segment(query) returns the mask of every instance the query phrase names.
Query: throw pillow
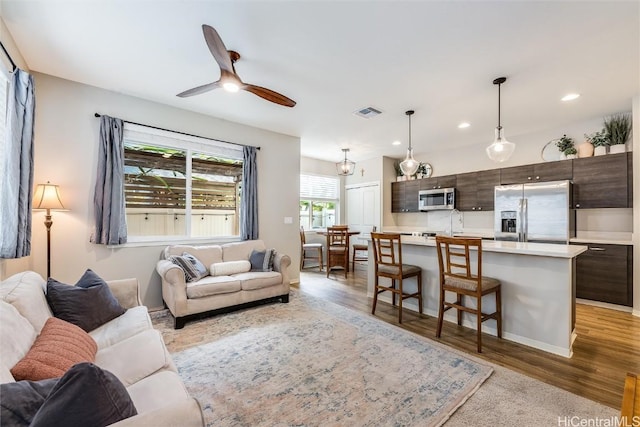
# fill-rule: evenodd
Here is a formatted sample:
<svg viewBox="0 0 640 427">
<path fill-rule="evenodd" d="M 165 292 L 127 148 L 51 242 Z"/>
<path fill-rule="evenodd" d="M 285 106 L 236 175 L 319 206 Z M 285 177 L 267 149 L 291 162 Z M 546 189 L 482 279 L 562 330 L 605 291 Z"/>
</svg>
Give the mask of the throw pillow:
<svg viewBox="0 0 640 427">
<path fill-rule="evenodd" d="M 275 256 L 276 252 L 274 249 L 265 249 L 267 250 L 259 251 L 253 250 L 250 256 L 251 270 L 249 271 L 256 271 L 261 272 L 272 271 L 273 267 L 273 260 Z"/>
<path fill-rule="evenodd" d="M 191 282 L 199 280 L 204 277 L 208 274 L 206 267 L 198 260 L 194 256 L 189 254 L 185 252 L 182 256 L 170 256 L 168 260 L 180 267 L 183 271 L 185 275 L 186 282 Z"/>
<path fill-rule="evenodd" d="M 74 286 L 67 285 L 49 277 L 47 284 L 47 300 L 55 317 L 57 317 L 80 327 L 87 332 L 91 331 L 126 312 L 113 295 L 106 282 L 89 268 Z"/>
<path fill-rule="evenodd" d="M 60 319 L 53 317 L 48 319 L 39 335 L 26 355 L 14 367 L 10 369 L 11 373 L 16 380 L 30 380 L 35 381 L 45 379 L 60 377 L 74 364 L 82 362 L 94 362 L 97 351 L 97 344 L 84 330 L 70 323 Z"/>
<path fill-rule="evenodd" d="M 21 427 L 28 427 L 31 423 L 35 415 L 40 408 L 51 391 L 58 381 L 58 378 L 38 381 L 20 381 L 0 384 L 0 395 L 2 398 L 0 401 L 0 419 L 3 425 Z"/>
<path fill-rule="evenodd" d="M 125 387 L 113 374 L 90 363 L 81 363 L 74 366 L 61 378 L 57 382 L 35 415 L 30 427 L 68 426 L 72 427 L 97 426 L 107 426 L 127 418 L 137 415 L 137 411 Z"/>
<path fill-rule="evenodd" d="M 237 261 L 230 261 L 218 263 L 213 263 L 210 268 L 210 274 L 213 276 L 219 276 L 228 275 L 247 272 L 251 270 L 251 263 L 246 260 L 239 260 Z"/>
</svg>

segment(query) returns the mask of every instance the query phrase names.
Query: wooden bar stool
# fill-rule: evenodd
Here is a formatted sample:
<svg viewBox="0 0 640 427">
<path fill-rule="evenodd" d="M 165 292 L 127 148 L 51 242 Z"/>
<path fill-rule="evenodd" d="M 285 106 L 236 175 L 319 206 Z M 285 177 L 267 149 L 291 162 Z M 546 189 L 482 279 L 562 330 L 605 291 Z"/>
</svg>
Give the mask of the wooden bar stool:
<svg viewBox="0 0 640 427">
<path fill-rule="evenodd" d="M 368 245 L 360 243 L 354 243 L 352 246 L 353 251 L 352 254 L 352 271 L 355 271 L 355 262 L 357 261 L 361 262 L 364 261 L 364 262 L 368 261 Z M 376 226 L 372 226 L 372 232 L 376 232 Z"/>
<path fill-rule="evenodd" d="M 451 308 L 457 309 L 457 324 L 462 325 L 462 311 L 474 314 L 477 318 L 477 351 L 481 353 L 482 343 L 482 322 L 489 319 L 495 319 L 497 323 L 497 336 L 502 339 L 501 292 L 501 284 L 498 279 L 482 276 L 482 240 L 478 238 L 459 238 L 440 236 L 436 236 L 438 256 L 440 284 L 440 299 L 436 337 L 440 338 L 442 329 L 444 312 Z M 496 311 L 488 314 L 482 312 L 482 296 L 495 292 L 496 302 Z M 468 296 L 476 298 L 477 304 L 477 309 L 468 307 L 463 305 L 463 296 Z M 447 303 L 445 291 L 455 292 L 457 301 Z M 471 268 L 472 258 L 470 249 L 475 249 L 476 259 L 476 269 Z"/>
<path fill-rule="evenodd" d="M 300 231 L 301 248 L 300 263 L 300 270 L 304 269 L 304 262 L 307 260 L 317 260 L 319 264 L 319 270 L 322 271 L 323 263 L 323 245 L 320 243 L 306 243 L 306 239 L 304 230 L 301 226 Z M 313 256 L 307 256 L 307 251 L 317 251 Z"/>
<path fill-rule="evenodd" d="M 402 263 L 402 248 L 400 240 L 400 234 L 394 233 L 371 233 L 375 263 L 375 278 L 374 297 L 372 309 L 373 316 L 376 309 L 378 294 L 387 291 L 392 292 L 392 303 L 395 307 L 396 299 L 396 294 L 399 298 L 399 323 L 402 323 L 402 308 L 403 300 L 409 298 L 417 298 L 419 306 L 419 313 L 423 314 L 422 283 L 422 271 L 420 267 Z M 417 277 L 417 292 L 413 293 L 405 293 L 403 289 L 403 280 L 412 277 Z M 380 285 L 379 280 L 380 277 L 391 279 L 391 286 L 386 286 Z"/>
</svg>

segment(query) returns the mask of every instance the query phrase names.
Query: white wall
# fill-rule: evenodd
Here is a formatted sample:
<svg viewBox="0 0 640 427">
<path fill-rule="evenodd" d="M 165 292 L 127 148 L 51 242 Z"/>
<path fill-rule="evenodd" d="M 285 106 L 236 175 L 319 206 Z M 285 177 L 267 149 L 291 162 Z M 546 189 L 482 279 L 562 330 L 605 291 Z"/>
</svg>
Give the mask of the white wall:
<svg viewBox="0 0 640 427">
<path fill-rule="evenodd" d="M 298 138 L 254 128 L 42 74 L 34 73 L 36 85 L 35 158 L 35 184 L 50 181 L 59 185 L 65 205 L 70 211 L 53 213 L 51 260 L 51 275 L 60 281 L 74 283 L 87 268 L 91 268 L 106 279 L 136 277 L 140 281 L 143 303 L 152 309 L 162 306 L 160 279 L 154 268 L 164 245 L 141 247 L 110 248 L 89 243 L 93 225 L 93 212 L 92 203 L 98 147 L 99 120 L 93 116 L 96 112 L 136 122 L 233 142 L 262 147 L 258 154 L 259 190 L 258 194 L 260 237 L 267 245 L 292 256 L 291 277 L 295 282 L 299 279 L 298 258 L 299 249 L 298 216 L 300 153 L 300 142 Z M 33 212 L 32 256 L 22 260 L 4 260 L 3 278 L 27 268 L 46 276 L 46 238 L 43 212 Z M 293 217 L 293 224 L 284 224 L 284 217 Z"/>
</svg>

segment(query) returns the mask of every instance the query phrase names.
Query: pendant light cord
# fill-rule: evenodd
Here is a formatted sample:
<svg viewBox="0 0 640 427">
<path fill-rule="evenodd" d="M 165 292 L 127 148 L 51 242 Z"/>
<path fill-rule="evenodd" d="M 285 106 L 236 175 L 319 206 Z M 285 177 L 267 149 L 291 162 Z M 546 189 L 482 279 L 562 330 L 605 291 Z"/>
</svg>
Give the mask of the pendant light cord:
<svg viewBox="0 0 640 427">
<path fill-rule="evenodd" d="M 411 132 L 411 115 L 409 115 L 409 147 L 410 151 L 412 149 Z"/>
<path fill-rule="evenodd" d="M 501 115 L 501 83 L 499 83 L 498 86 L 499 97 L 498 102 L 498 129 L 501 129 L 501 119 L 500 121 Z"/>
</svg>

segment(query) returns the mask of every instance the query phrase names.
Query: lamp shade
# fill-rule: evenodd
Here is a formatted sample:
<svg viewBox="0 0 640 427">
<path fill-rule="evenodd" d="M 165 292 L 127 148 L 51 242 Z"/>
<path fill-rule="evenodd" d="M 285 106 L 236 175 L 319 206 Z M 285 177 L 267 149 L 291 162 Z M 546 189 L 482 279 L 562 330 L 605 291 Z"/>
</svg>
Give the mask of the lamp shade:
<svg viewBox="0 0 640 427">
<path fill-rule="evenodd" d="M 489 146 L 486 149 L 487 154 L 490 159 L 496 162 L 503 162 L 510 158 L 513 153 L 515 149 L 515 144 L 506 140 L 504 137 L 504 133 L 502 127 L 497 127 L 495 130 L 495 138 L 493 143 Z"/>
<path fill-rule="evenodd" d="M 341 149 L 344 153 L 344 160 L 336 163 L 336 168 L 338 175 L 344 176 L 353 175 L 355 168 L 355 162 L 347 159 L 347 152 L 349 152 L 349 149 Z"/>
<path fill-rule="evenodd" d="M 60 197 L 59 186 L 48 182 L 45 184 L 38 184 L 34 193 L 33 202 L 33 209 L 42 209 L 65 210 Z"/>
<path fill-rule="evenodd" d="M 501 77 L 494 79 L 493 84 L 498 86 L 498 125 L 495 129 L 495 135 L 494 142 L 486 148 L 486 153 L 490 159 L 496 162 L 503 162 L 510 158 L 515 149 L 515 144 L 506 140 L 504 137 L 504 131 L 501 125 L 501 85 L 508 79 L 505 77 Z"/>
</svg>

